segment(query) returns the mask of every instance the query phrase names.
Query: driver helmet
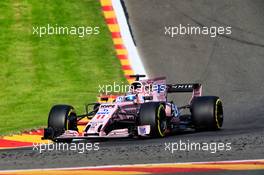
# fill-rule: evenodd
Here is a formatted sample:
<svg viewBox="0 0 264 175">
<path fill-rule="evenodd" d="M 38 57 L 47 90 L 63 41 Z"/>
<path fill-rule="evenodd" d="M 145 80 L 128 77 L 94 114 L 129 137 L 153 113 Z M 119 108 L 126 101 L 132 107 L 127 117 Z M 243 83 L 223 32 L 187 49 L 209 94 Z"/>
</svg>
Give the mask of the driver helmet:
<svg viewBox="0 0 264 175">
<path fill-rule="evenodd" d="M 134 101 L 136 99 L 136 95 L 131 94 L 126 96 L 125 97 L 125 101 Z"/>
<path fill-rule="evenodd" d="M 140 91 L 141 91 L 142 85 L 140 82 L 137 81 L 133 82 L 130 86 L 130 92 L 134 93 Z"/>
</svg>

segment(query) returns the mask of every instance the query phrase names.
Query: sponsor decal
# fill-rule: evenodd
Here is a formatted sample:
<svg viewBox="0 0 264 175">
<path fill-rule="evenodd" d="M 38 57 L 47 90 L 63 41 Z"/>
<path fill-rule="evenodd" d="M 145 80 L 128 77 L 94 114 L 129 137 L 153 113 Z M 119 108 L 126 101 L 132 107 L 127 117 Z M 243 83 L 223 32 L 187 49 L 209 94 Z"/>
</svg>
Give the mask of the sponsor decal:
<svg viewBox="0 0 264 175">
<path fill-rule="evenodd" d="M 97 122 L 93 122 L 91 123 L 90 121 L 91 128 L 95 128 L 96 127 L 98 123 Z"/>
<path fill-rule="evenodd" d="M 107 115 L 111 112 L 107 109 L 103 109 L 99 111 L 98 110 L 97 115 Z"/>
<path fill-rule="evenodd" d="M 166 88 L 166 85 L 162 84 L 154 84 L 153 87 L 153 91 L 156 91 L 158 93 L 165 92 Z"/>
<path fill-rule="evenodd" d="M 113 104 L 104 104 L 106 105 L 103 104 L 99 107 L 102 108 L 114 108 L 116 106 Z"/>
<path fill-rule="evenodd" d="M 143 126 L 138 126 L 138 134 L 143 136 L 149 134 L 150 132 L 150 125 L 141 125 Z"/>
<path fill-rule="evenodd" d="M 140 133 L 142 134 L 146 134 L 146 128 L 139 128 Z"/>
<path fill-rule="evenodd" d="M 191 84 L 176 84 L 178 85 L 173 85 L 172 88 L 184 89 L 189 88 L 193 88 L 193 85 Z"/>
</svg>

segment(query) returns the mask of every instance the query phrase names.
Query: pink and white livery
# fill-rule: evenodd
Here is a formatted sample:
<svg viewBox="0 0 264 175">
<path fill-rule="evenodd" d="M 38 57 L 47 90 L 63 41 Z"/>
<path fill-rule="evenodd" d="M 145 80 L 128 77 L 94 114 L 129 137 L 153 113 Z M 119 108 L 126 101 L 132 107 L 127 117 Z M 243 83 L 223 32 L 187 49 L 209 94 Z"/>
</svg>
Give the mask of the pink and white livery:
<svg viewBox="0 0 264 175">
<path fill-rule="evenodd" d="M 77 115 L 72 106 L 66 105 L 56 105 L 51 108 L 48 119 L 48 127 L 44 129 L 44 135 L 43 139 L 50 139 L 54 141 L 70 141 L 74 139 L 107 138 L 126 137 L 164 137 L 164 136 L 189 129 L 198 130 L 217 130 L 221 128 L 223 121 L 223 108 L 221 100 L 215 96 L 202 96 L 202 87 L 200 83 L 184 84 L 166 84 L 166 78 L 162 77 L 150 79 L 138 80 L 145 75 L 131 75 L 137 80 L 131 84 L 129 92 L 117 97 L 114 102 L 108 103 L 105 97 L 105 103 L 95 103 L 86 105 L 86 113 L 82 115 Z M 172 101 L 167 101 L 169 93 L 188 93 L 192 93 L 190 100 L 183 106 L 178 106 Z M 78 121 L 86 117 L 91 119 L 86 125 L 83 131 L 78 131 Z M 92 110 L 89 111 L 90 106 L 92 106 Z"/>
</svg>

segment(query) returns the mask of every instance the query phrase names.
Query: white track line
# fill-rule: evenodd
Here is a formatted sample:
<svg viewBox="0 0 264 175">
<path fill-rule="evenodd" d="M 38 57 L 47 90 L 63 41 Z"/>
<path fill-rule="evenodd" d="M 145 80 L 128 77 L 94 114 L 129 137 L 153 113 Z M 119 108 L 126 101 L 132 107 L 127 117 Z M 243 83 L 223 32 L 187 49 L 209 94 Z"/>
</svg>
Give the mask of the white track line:
<svg viewBox="0 0 264 175">
<path fill-rule="evenodd" d="M 139 55 L 136 47 L 133 41 L 132 36 L 129 29 L 127 20 L 125 16 L 124 10 L 121 4 L 120 0 L 112 0 L 112 5 L 114 10 L 116 14 L 116 16 L 120 29 L 121 36 L 123 40 L 125 46 L 128 52 L 128 55 L 131 66 L 135 74 L 143 74 L 147 76 L 147 74 L 144 68 L 143 64 Z"/>
</svg>

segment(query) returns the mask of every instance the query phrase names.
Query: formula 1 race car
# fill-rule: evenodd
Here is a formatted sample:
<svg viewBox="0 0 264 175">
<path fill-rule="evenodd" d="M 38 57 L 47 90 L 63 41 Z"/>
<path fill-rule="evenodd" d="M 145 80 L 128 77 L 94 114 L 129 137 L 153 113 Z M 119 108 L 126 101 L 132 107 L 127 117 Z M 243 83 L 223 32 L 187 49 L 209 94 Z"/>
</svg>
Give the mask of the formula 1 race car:
<svg viewBox="0 0 264 175">
<path fill-rule="evenodd" d="M 48 127 L 44 129 L 44 135 L 43 139 L 49 139 L 55 141 L 72 141 L 72 139 L 106 138 L 129 137 L 163 137 L 167 135 L 172 134 L 178 131 L 183 131 L 188 129 L 199 130 L 219 130 L 223 123 L 223 108 L 221 100 L 215 96 L 201 96 L 202 92 L 202 85 L 197 83 L 189 84 L 166 84 L 166 77 L 138 80 L 145 75 L 133 75 L 137 80 L 131 84 L 128 92 L 122 95 L 116 97 L 114 101 L 110 103 L 108 102 L 94 103 L 86 106 L 86 113 L 82 115 L 77 115 L 73 107 L 68 105 L 56 105 L 51 108 L 48 119 Z M 193 93 L 190 100 L 185 106 L 178 106 L 173 102 L 166 100 L 169 93 L 185 93 L 187 92 Z M 84 118 L 89 118 L 90 120 L 85 126 L 83 131 L 78 131 L 78 122 Z M 92 110 L 88 111 L 92 104 Z M 187 110 L 187 114 L 183 112 Z M 107 101 L 107 98 L 103 100 Z"/>
</svg>

